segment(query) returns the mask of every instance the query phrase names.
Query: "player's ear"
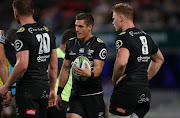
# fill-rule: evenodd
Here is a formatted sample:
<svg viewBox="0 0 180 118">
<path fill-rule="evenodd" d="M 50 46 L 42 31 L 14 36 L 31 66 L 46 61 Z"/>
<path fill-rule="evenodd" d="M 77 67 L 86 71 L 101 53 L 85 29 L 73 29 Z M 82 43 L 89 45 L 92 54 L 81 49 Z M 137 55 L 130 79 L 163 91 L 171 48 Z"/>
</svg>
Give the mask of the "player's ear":
<svg viewBox="0 0 180 118">
<path fill-rule="evenodd" d="M 34 14 L 34 10 L 33 8 L 32 14 Z"/>
<path fill-rule="evenodd" d="M 91 31 L 93 27 L 92 24 L 88 26 L 89 31 Z"/>
<path fill-rule="evenodd" d="M 16 17 L 18 17 L 18 12 L 14 7 L 13 9 L 15 18 Z"/>
<path fill-rule="evenodd" d="M 119 15 L 120 22 L 122 22 L 124 20 L 124 16 L 123 15 Z"/>
</svg>

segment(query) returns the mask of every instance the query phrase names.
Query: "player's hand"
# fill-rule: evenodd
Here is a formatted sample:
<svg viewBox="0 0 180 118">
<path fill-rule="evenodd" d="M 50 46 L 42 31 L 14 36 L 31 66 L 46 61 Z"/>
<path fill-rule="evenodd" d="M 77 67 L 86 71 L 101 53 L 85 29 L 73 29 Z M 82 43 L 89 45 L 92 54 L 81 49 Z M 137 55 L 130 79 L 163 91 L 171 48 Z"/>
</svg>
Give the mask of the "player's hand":
<svg viewBox="0 0 180 118">
<path fill-rule="evenodd" d="M 6 97 L 5 96 L 9 90 L 9 89 L 6 85 L 6 84 L 0 87 L 0 94 L 2 97 Z"/>
<path fill-rule="evenodd" d="M 61 95 L 57 95 L 56 104 L 56 106 L 58 110 L 62 110 L 62 100 Z"/>
<path fill-rule="evenodd" d="M 85 68 L 84 69 L 80 68 L 77 66 L 74 68 L 74 71 L 77 77 L 87 77 L 87 78 L 91 76 L 91 72 L 88 68 L 88 66 L 86 62 L 85 63 Z"/>
<path fill-rule="evenodd" d="M 117 84 L 127 75 L 125 74 L 123 75 L 118 79 L 114 85 L 114 87 L 118 85 Z"/>
<path fill-rule="evenodd" d="M 48 107 L 52 107 L 56 105 L 56 97 L 55 90 L 50 90 L 49 98 L 48 103 Z"/>
<path fill-rule="evenodd" d="M 2 105 L 7 106 L 9 106 L 12 100 L 12 96 L 11 91 L 8 91 L 6 95 L 3 97 L 4 99 L 2 103 Z"/>
</svg>

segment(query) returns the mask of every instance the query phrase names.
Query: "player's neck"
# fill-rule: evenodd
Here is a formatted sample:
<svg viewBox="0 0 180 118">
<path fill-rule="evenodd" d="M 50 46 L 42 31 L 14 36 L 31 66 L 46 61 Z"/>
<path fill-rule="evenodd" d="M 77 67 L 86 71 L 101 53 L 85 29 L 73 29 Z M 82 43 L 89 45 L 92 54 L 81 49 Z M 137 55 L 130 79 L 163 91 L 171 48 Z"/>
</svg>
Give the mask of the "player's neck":
<svg viewBox="0 0 180 118">
<path fill-rule="evenodd" d="M 20 19 L 21 26 L 25 25 L 26 24 L 31 24 L 36 23 L 36 22 L 32 16 L 21 16 Z"/>
<path fill-rule="evenodd" d="M 134 23 L 130 21 L 125 23 L 124 24 L 122 28 L 122 31 L 124 31 L 130 28 L 131 28 L 135 27 Z"/>
<path fill-rule="evenodd" d="M 87 35 L 84 39 L 81 39 L 82 43 L 84 43 L 92 37 L 94 36 L 90 33 L 91 34 Z"/>
</svg>

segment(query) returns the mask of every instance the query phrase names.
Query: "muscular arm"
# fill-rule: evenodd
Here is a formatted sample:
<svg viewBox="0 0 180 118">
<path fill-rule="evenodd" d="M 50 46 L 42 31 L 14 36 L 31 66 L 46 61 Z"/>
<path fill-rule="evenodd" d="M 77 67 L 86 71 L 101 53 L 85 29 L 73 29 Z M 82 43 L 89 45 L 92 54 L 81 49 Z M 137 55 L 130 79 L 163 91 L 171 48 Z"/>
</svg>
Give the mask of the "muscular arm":
<svg viewBox="0 0 180 118">
<path fill-rule="evenodd" d="M 130 54 L 128 49 L 124 48 L 120 48 L 117 53 L 116 59 L 114 65 L 113 73 L 112 80 L 114 86 L 115 86 L 117 81 L 121 81 L 119 80 L 118 80 L 124 73 L 126 66 L 127 65 Z"/>
<path fill-rule="evenodd" d="M 21 78 L 24 74 L 28 66 L 29 62 L 29 51 L 27 50 L 25 51 L 21 51 L 16 54 L 17 60 L 11 75 L 5 85 L 9 90 L 10 88 L 17 80 L 21 79 Z"/>
<path fill-rule="evenodd" d="M 6 82 L 8 78 L 8 66 L 5 54 L 4 45 L 2 44 L 0 44 L 0 76 L 2 80 L 3 83 L 7 83 Z"/>
<path fill-rule="evenodd" d="M 94 59 L 94 68 L 92 72 L 94 73 L 94 77 L 99 77 L 100 76 L 105 62 L 100 60 Z M 91 77 L 91 72 L 90 75 Z"/>
<path fill-rule="evenodd" d="M 60 74 L 59 81 L 59 86 L 63 88 L 64 88 L 64 87 L 66 84 L 68 80 L 71 66 L 71 64 L 70 60 L 68 60 L 64 59 Z"/>
<path fill-rule="evenodd" d="M 50 88 L 50 90 L 54 90 L 55 89 L 55 85 L 57 77 L 58 64 L 57 55 L 56 49 L 53 49 L 51 55 L 50 62 L 48 66 L 48 73 Z"/>
<path fill-rule="evenodd" d="M 158 52 L 155 54 L 151 56 L 151 60 L 152 59 L 149 66 L 148 71 L 148 79 L 151 80 L 157 73 L 162 65 L 164 61 L 164 58 L 160 50 L 158 48 Z"/>
</svg>

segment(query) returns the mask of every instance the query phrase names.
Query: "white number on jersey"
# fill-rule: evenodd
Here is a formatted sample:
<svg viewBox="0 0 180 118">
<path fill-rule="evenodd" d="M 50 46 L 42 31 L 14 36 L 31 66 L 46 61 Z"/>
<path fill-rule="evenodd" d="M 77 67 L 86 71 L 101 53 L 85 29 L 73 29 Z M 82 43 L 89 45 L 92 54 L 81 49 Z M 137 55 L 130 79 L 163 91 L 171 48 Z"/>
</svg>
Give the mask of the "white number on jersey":
<svg viewBox="0 0 180 118">
<path fill-rule="evenodd" d="M 40 41 L 39 52 L 38 54 L 49 53 L 50 51 L 50 38 L 48 33 L 44 33 L 42 34 L 37 34 L 36 37 L 38 41 L 39 43 Z"/>
<path fill-rule="evenodd" d="M 147 40 L 145 36 L 141 36 L 138 38 L 140 38 L 142 45 L 142 53 L 143 55 L 147 55 L 149 53 L 148 48 Z"/>
</svg>

